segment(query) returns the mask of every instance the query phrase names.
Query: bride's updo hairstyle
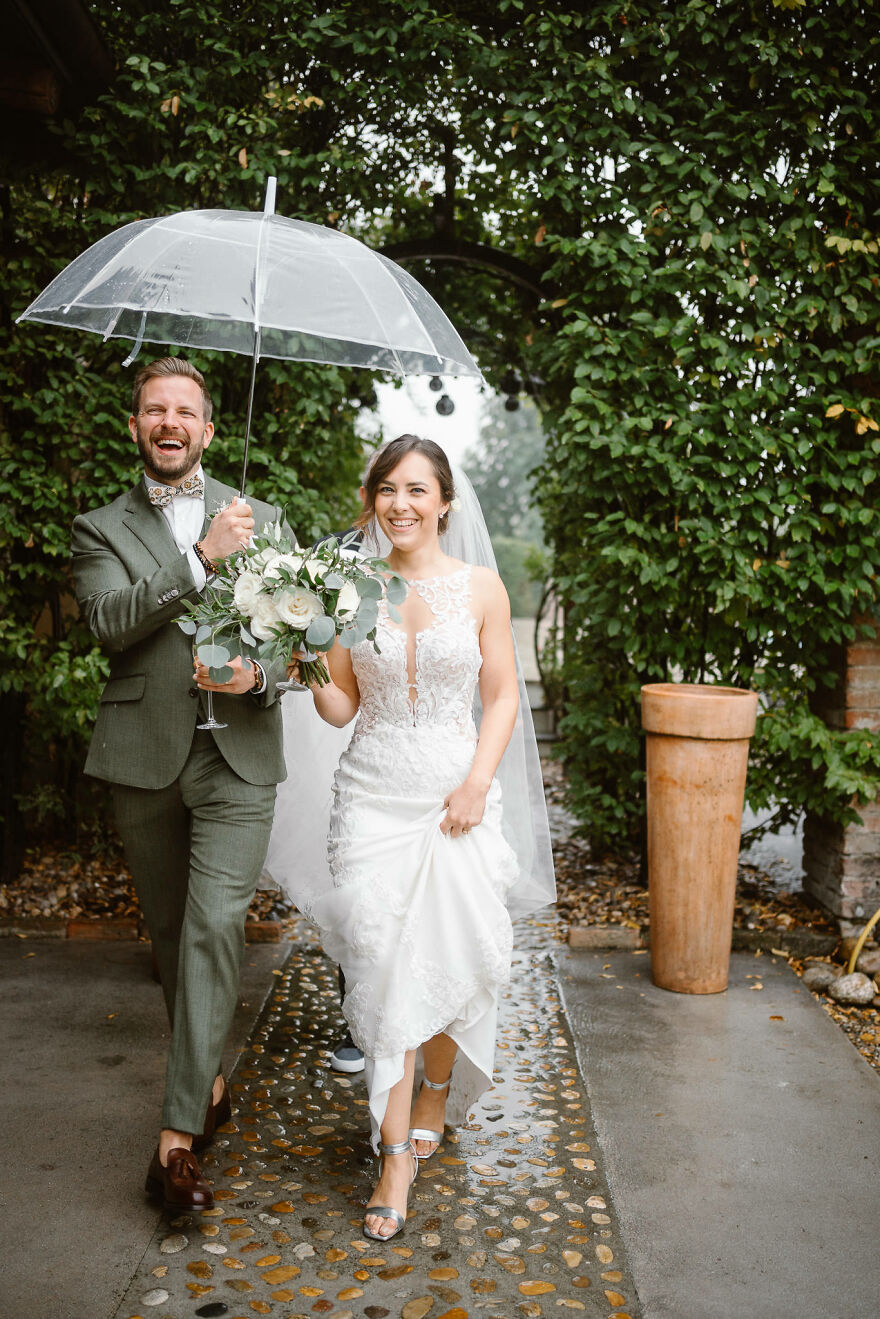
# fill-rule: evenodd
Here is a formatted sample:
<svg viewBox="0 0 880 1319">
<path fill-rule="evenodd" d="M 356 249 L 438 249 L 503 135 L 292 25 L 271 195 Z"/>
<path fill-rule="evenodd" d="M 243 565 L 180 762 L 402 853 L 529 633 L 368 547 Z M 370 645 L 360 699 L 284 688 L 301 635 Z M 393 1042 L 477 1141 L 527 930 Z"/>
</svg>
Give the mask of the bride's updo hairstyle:
<svg viewBox="0 0 880 1319">
<path fill-rule="evenodd" d="M 440 486 L 442 501 L 451 504 L 455 496 L 454 482 L 448 458 L 440 446 L 430 440 L 410 434 L 404 434 L 387 443 L 375 453 L 364 478 L 364 508 L 354 525 L 360 529 L 366 530 L 374 518 L 376 494 L 380 486 L 406 455 L 412 452 L 423 454 L 429 461 Z M 441 535 L 447 531 L 449 510 L 439 518 L 438 530 Z"/>
</svg>

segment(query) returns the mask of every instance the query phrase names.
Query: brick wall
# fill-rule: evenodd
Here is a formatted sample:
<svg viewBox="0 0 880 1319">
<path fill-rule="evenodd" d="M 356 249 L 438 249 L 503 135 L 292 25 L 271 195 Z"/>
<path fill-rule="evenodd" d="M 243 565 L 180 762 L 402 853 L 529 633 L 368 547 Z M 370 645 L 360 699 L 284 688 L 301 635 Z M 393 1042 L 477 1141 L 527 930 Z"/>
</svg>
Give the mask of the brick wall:
<svg viewBox="0 0 880 1319">
<path fill-rule="evenodd" d="M 843 827 L 811 815 L 805 820 L 803 857 L 805 890 L 837 916 L 844 934 L 856 929 L 880 906 L 880 802 L 860 808 L 863 824 Z M 880 733 L 880 627 L 873 622 L 874 635 L 840 650 L 838 658 L 838 682 L 833 689 L 816 694 L 812 707 L 832 727 L 866 729 Z"/>
</svg>

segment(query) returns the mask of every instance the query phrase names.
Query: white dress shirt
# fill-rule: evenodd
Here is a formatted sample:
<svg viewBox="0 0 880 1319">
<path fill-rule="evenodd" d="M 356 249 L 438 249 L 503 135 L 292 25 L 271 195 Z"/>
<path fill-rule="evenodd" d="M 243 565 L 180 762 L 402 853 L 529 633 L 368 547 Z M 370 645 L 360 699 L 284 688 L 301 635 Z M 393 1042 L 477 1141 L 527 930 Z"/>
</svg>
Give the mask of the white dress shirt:
<svg viewBox="0 0 880 1319">
<path fill-rule="evenodd" d="M 175 542 L 181 553 L 186 555 L 195 586 L 199 592 L 203 591 L 207 580 L 205 571 L 192 546 L 200 539 L 205 516 L 205 497 L 180 496 L 173 499 L 159 510 L 167 522 Z M 145 482 L 148 488 L 165 484 L 152 479 L 145 473 Z M 204 479 L 204 475 L 200 467 L 196 474 Z"/>
</svg>

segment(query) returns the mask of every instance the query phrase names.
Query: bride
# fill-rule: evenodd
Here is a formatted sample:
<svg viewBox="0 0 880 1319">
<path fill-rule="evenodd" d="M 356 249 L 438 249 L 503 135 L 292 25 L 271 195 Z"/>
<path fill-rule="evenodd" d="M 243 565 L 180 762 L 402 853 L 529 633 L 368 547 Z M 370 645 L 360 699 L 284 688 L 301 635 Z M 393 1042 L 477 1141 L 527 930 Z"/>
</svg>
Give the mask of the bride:
<svg viewBox="0 0 880 1319">
<path fill-rule="evenodd" d="M 319 717 L 338 730 L 358 719 L 335 775 L 328 844 L 330 883 L 294 882 L 277 857 L 291 846 L 276 838 L 268 869 L 283 882 L 302 911 L 320 927 L 324 949 L 342 968 L 346 988 L 343 1010 L 355 1041 L 364 1052 L 373 1142 L 380 1155 L 379 1180 L 366 1208 L 363 1232 L 384 1241 L 403 1229 L 409 1186 L 421 1161 L 438 1150 L 446 1117 L 456 1121 L 491 1083 L 499 990 L 508 980 L 512 943 L 511 919 L 554 899 L 547 826 L 531 723 L 520 690 L 507 595 L 496 571 L 477 502 L 465 478 L 453 475 L 444 451 L 431 441 L 406 434 L 386 444 L 373 458 L 361 492 L 365 509 L 358 524 L 382 546 L 388 563 L 411 587 L 394 623 L 381 605 L 377 652 L 370 641 L 345 649 L 337 642 L 327 656 L 331 682 L 310 688 Z M 503 815 L 502 757 L 518 819 Z M 412 1104 L 418 1051 L 422 1084 Z M 478 734 L 473 707 L 482 709 Z"/>
</svg>

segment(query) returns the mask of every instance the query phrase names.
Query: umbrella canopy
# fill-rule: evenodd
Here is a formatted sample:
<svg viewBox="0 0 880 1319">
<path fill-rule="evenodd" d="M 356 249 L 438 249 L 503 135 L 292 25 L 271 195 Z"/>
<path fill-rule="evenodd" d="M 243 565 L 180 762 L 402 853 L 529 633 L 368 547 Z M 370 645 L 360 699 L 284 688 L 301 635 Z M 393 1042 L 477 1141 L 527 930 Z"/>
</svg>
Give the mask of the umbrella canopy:
<svg viewBox="0 0 880 1319">
<path fill-rule="evenodd" d="M 362 367 L 402 374 L 461 375 L 479 376 L 479 370 L 457 332 L 434 299 L 407 271 L 353 238 L 329 228 L 265 212 L 203 210 L 136 221 L 110 233 L 72 261 L 19 317 L 133 340 L 253 354 L 258 335 L 258 356 Z"/>
<path fill-rule="evenodd" d="M 275 215 L 275 178 L 269 178 L 264 212 L 212 210 L 183 212 L 133 222 L 110 233 L 72 261 L 18 318 L 70 327 L 135 341 L 125 365 L 133 360 L 144 341 L 252 355 L 241 488 L 244 494 L 256 367 L 260 357 L 316 362 L 408 374 L 481 376 L 479 369 L 440 306 L 415 279 L 392 261 L 345 234 L 323 226 Z"/>
</svg>

